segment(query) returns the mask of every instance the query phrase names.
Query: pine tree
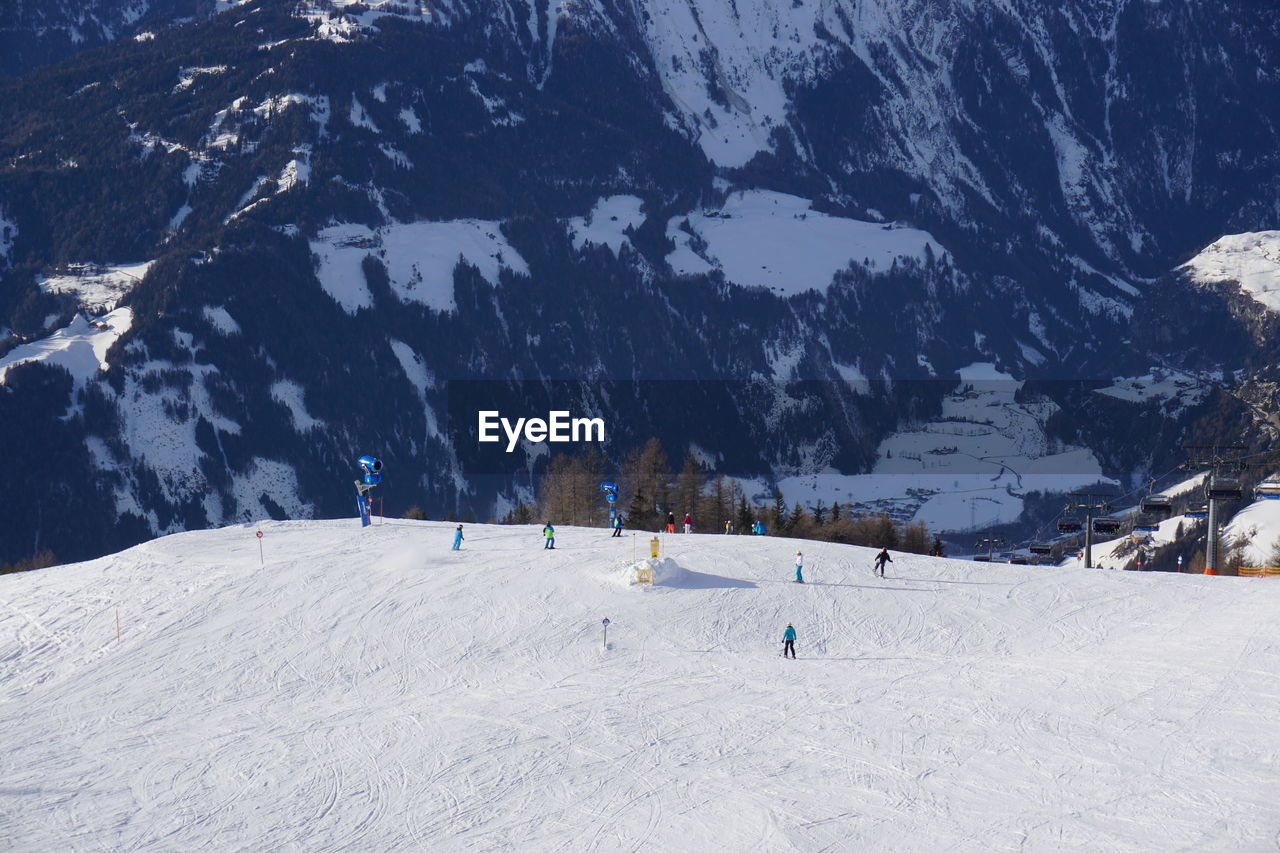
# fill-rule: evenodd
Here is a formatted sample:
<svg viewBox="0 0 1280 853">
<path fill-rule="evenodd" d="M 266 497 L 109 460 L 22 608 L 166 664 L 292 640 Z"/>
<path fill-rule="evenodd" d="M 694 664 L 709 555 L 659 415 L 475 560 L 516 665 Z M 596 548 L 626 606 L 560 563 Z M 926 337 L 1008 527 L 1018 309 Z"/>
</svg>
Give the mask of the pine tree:
<svg viewBox="0 0 1280 853">
<path fill-rule="evenodd" d="M 776 532 L 781 532 L 787 520 L 787 505 L 780 490 L 775 488 L 773 492 L 773 504 L 768 511 L 769 515 L 767 523 L 769 530 Z"/>
<path fill-rule="evenodd" d="M 749 504 L 745 493 L 735 480 L 735 487 L 737 491 L 737 520 L 735 525 L 738 533 L 749 533 L 758 514 Z"/>
<path fill-rule="evenodd" d="M 687 453 L 684 459 L 681 470 L 675 481 L 673 495 L 678 523 L 685 513 L 701 516 L 699 501 L 705 476 L 693 453 Z M 694 522 L 706 530 L 711 529 L 710 525 L 715 523 L 704 517 L 695 517 Z"/>
<path fill-rule="evenodd" d="M 900 550 L 910 553 L 925 554 L 930 550 L 930 542 L 927 530 L 923 522 L 919 521 L 913 521 L 908 523 L 902 528 Z"/>
<path fill-rule="evenodd" d="M 628 513 L 628 525 L 634 529 L 657 530 L 660 519 L 668 511 L 670 471 L 668 459 L 658 439 L 651 437 L 641 449 L 632 452 L 623 463 L 623 487 L 631 495 Z"/>
</svg>

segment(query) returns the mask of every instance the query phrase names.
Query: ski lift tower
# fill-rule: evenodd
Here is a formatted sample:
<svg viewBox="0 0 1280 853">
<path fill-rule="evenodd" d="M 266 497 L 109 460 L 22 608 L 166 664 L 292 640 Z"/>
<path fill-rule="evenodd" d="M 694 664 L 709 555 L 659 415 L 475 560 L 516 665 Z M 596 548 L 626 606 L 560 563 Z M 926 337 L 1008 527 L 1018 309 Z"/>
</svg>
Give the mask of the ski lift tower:
<svg viewBox="0 0 1280 853">
<path fill-rule="evenodd" d="M 1084 543 L 1084 559 L 1086 568 L 1093 568 L 1092 561 L 1092 549 L 1094 529 L 1094 513 L 1110 513 L 1111 506 L 1105 501 L 1112 495 L 1089 493 L 1074 493 L 1069 496 L 1071 501 L 1068 505 L 1068 511 L 1083 512 L 1085 516 L 1083 521 Z"/>
<path fill-rule="evenodd" d="M 1247 466 L 1242 457 L 1248 448 L 1238 445 L 1183 445 L 1188 458 L 1183 467 L 1189 469 L 1209 468 L 1209 475 L 1205 489 L 1208 513 L 1207 524 L 1205 565 L 1207 574 L 1217 573 L 1219 556 L 1218 501 L 1240 499 L 1243 493 L 1238 474 Z"/>
</svg>

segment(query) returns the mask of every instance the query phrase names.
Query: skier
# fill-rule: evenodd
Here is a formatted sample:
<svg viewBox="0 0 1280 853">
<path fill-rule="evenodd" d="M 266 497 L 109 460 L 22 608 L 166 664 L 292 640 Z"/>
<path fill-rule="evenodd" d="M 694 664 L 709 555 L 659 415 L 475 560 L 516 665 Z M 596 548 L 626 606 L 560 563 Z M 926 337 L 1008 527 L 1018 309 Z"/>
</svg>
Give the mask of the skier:
<svg viewBox="0 0 1280 853">
<path fill-rule="evenodd" d="M 733 533 L 733 525 L 731 520 L 726 520 L 725 525 L 725 534 L 729 535 Z"/>
<path fill-rule="evenodd" d="M 802 552 L 798 551 L 797 550 L 795 563 L 796 567 L 796 573 L 795 582 L 800 583 L 805 583 L 802 575 L 803 563 L 803 557 Z"/>
<path fill-rule="evenodd" d="M 691 531 L 692 525 L 692 519 L 690 514 L 687 511 L 684 516 L 683 523 L 684 533 L 688 535 Z"/>
<path fill-rule="evenodd" d="M 555 531 L 548 521 L 543 528 L 543 533 L 545 541 L 544 550 L 555 550 Z"/>
<path fill-rule="evenodd" d="M 674 533 L 675 529 L 675 518 L 673 512 L 668 512 L 667 517 L 667 533 Z"/>
<path fill-rule="evenodd" d="M 796 631 L 792 625 L 789 623 L 784 632 L 783 638 L 784 644 L 783 657 L 787 657 L 789 651 L 791 659 L 795 660 L 795 651 L 794 644 L 796 637 Z"/>
<path fill-rule="evenodd" d="M 456 551 L 460 551 L 461 544 L 464 540 L 463 533 L 463 527 L 460 523 L 454 532 L 454 536 L 452 550 Z"/>
<path fill-rule="evenodd" d="M 875 557 L 875 567 L 873 573 L 883 578 L 884 576 L 884 567 L 887 562 L 893 562 L 886 547 Z"/>
<path fill-rule="evenodd" d="M 614 515 L 613 524 L 613 533 L 611 538 L 615 538 L 620 537 L 622 530 L 622 518 L 620 514 Z"/>
</svg>

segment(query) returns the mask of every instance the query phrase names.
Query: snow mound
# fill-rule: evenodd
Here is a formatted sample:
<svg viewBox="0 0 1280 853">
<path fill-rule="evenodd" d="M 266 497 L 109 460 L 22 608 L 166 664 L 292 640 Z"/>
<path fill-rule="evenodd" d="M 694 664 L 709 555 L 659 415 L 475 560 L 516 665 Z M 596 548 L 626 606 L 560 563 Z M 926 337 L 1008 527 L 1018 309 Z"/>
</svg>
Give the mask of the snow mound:
<svg viewBox="0 0 1280 853">
<path fill-rule="evenodd" d="M 641 582 L 637 580 L 640 570 L 647 569 L 651 574 L 653 586 L 664 585 L 671 585 L 682 579 L 686 574 L 684 569 L 673 559 L 665 557 L 645 559 L 627 566 L 625 576 L 628 582 L 634 585 Z"/>
</svg>

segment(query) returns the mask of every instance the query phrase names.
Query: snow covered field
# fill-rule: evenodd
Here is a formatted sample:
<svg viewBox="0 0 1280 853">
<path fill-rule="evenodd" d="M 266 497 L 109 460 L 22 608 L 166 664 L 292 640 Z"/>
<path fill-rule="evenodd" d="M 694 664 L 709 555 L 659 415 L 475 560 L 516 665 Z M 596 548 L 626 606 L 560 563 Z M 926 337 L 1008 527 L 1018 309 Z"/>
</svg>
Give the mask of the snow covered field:
<svg viewBox="0 0 1280 853">
<path fill-rule="evenodd" d="M 665 552 L 684 572 L 656 589 L 627 584 L 627 567 L 649 534 L 610 540 L 606 531 L 560 528 L 558 550 L 542 551 L 538 528 L 467 525 L 464 551 L 448 551 L 452 524 L 396 521 L 362 531 L 351 521 L 263 523 L 266 564 L 260 568 L 253 526 L 174 535 L 89 563 L 0 578 L 0 837 L 6 850 L 924 850 L 1231 851 L 1275 849 L 1280 825 L 1280 639 L 1280 585 L 1251 580 L 985 565 L 896 554 L 884 581 L 871 578 L 869 550 L 780 538 L 668 536 Z M 789 620 L 799 632 L 799 661 L 779 657 L 780 636 Z M 808 585 L 789 583 L 796 548 L 806 553 Z M 601 619 L 607 617 L 611 649 L 602 648 Z"/>
<path fill-rule="evenodd" d="M 809 199 L 763 190 L 732 192 L 722 208 L 673 217 L 667 224 L 667 236 L 676 246 L 666 259 L 678 275 L 700 275 L 719 268 L 726 280 L 744 287 L 762 287 L 784 297 L 810 291 L 824 292 L 838 272 L 854 264 L 886 272 L 899 257 L 925 262 L 927 246 L 937 258 L 946 254 L 929 233 L 916 229 L 833 216 L 813 210 Z M 694 238 L 706 246 L 697 249 Z"/>
<path fill-rule="evenodd" d="M 1046 438 L 1048 420 L 1059 408 L 1045 399 L 1019 402 L 1016 395 L 1023 384 L 990 363 L 976 363 L 960 369 L 961 381 L 954 392 L 943 399 L 941 415 L 934 421 L 911 425 L 885 438 L 877 449 L 877 460 L 869 474 L 842 474 L 830 471 L 784 477 L 777 483 L 788 503 L 851 503 L 864 511 L 885 512 L 921 521 L 934 531 L 973 531 L 1016 521 L 1024 510 L 1024 496 L 1031 492 L 1066 493 L 1102 482 L 1111 483 L 1093 452 L 1080 446 L 1055 444 Z M 756 500 L 769 500 L 766 487 Z"/>
</svg>

